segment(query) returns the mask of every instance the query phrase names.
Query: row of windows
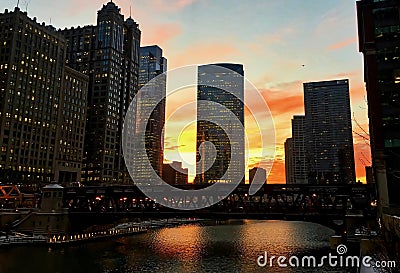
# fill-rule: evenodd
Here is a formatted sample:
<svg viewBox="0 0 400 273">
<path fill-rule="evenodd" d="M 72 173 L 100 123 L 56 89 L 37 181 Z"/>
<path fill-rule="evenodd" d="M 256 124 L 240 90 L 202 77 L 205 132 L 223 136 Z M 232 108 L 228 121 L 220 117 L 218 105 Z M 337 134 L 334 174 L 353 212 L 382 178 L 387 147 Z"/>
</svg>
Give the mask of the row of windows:
<svg viewBox="0 0 400 273">
<path fill-rule="evenodd" d="M 31 172 L 42 173 L 52 173 L 51 170 L 51 169 L 40 168 L 34 167 L 30 167 L 19 165 L 17 166 L 8 166 L 8 168 L 13 170 L 16 171 L 23 171 L 27 172 L 27 171 Z M 7 168 L 7 166 L 3 164 L 0 164 L 0 169 L 5 168 Z"/>
</svg>

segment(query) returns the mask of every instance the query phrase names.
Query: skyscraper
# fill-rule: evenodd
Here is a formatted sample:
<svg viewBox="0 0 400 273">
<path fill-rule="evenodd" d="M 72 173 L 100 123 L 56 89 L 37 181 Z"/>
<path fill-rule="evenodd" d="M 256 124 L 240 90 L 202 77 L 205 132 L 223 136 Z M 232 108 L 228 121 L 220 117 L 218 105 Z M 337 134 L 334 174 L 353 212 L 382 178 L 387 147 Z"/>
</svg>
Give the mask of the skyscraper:
<svg viewBox="0 0 400 273">
<path fill-rule="evenodd" d="M 196 154 L 197 162 L 201 162 L 197 167 L 196 183 L 210 183 L 217 182 L 228 183 L 233 182 L 235 176 L 239 176 L 243 175 L 242 183 L 244 183 L 245 166 L 244 131 L 244 74 L 243 65 L 225 63 L 223 64 L 205 65 L 198 68 L 197 112 L 197 150 Z M 215 161 L 211 163 L 209 151 L 204 145 L 203 149 L 199 149 L 202 142 L 210 142 L 214 145 L 216 154 Z M 223 122 L 226 126 L 225 130 L 215 123 L 210 121 L 210 119 L 217 119 Z M 224 179 L 222 179 L 229 166 L 233 169 Z M 220 105 L 226 109 L 221 110 L 211 103 L 215 103 Z M 229 137 L 234 137 L 237 139 L 229 139 Z M 201 103 L 201 101 L 207 102 L 209 103 Z M 237 122 L 231 120 L 235 118 Z M 235 160 L 231 160 L 231 155 Z"/>
<path fill-rule="evenodd" d="M 305 121 L 305 132 L 306 156 L 309 163 L 309 173 L 308 178 L 310 183 L 327 184 L 333 184 L 350 183 L 355 182 L 355 171 L 353 143 L 348 80 L 335 80 L 331 81 L 304 83 Z"/>
<path fill-rule="evenodd" d="M 163 53 L 161 48 L 155 45 L 140 48 L 140 59 L 139 82 L 139 86 L 140 88 L 146 85 L 146 92 L 141 94 L 143 95 L 137 98 L 137 111 L 136 122 L 147 122 L 145 137 L 145 144 L 148 158 L 153 168 L 160 177 L 162 177 L 163 163 L 163 131 L 165 120 L 165 108 L 166 86 L 166 74 L 162 74 L 167 71 L 167 60 L 163 57 Z M 141 107 L 155 103 L 161 101 L 148 119 L 142 115 Z M 150 177 L 148 173 L 149 170 L 143 167 L 139 169 L 135 176 L 141 180 Z M 138 154 L 137 156 L 145 158 L 146 154 Z"/>
<path fill-rule="evenodd" d="M 97 26 L 87 26 L 62 30 L 61 34 L 67 39 L 67 61 L 69 66 L 89 76 L 88 115 L 87 119 L 82 179 L 86 183 L 128 183 L 130 179 L 123 159 L 121 139 L 124 117 L 131 101 L 138 90 L 140 31 L 137 23 L 130 17 L 125 20 L 118 7 L 113 2 L 109 2 L 98 11 Z"/>
<path fill-rule="evenodd" d="M 380 204 L 384 207 L 390 205 L 400 205 L 400 200 L 398 193 L 400 189 L 400 95 L 399 91 L 400 85 L 400 42 L 399 38 L 400 28 L 399 1 L 387 0 L 375 1 L 369 0 L 357 1 L 359 50 L 364 56 L 364 80 L 366 84 L 368 104 L 369 128 L 371 144 L 371 151 L 373 162 L 372 166 L 378 188 Z"/>
<path fill-rule="evenodd" d="M 305 142 L 305 116 L 295 115 L 292 120 L 292 136 L 293 162 L 293 166 L 294 184 L 308 184 L 308 162 L 306 157 Z"/>
<path fill-rule="evenodd" d="M 18 7 L 12 12 L 6 11 L 0 15 L 0 41 L 1 45 L 0 60 L 0 181 L 7 183 L 27 183 L 31 184 L 48 183 L 54 180 L 60 183 L 77 182 L 80 178 L 83 150 L 83 140 L 86 117 L 86 104 L 88 84 L 88 77 L 70 68 L 65 66 L 66 40 L 51 26 L 37 23 L 36 18 L 30 19 L 25 12 L 21 12 Z"/>
<path fill-rule="evenodd" d="M 286 182 L 289 184 L 308 184 L 308 179 L 309 167 L 306 155 L 305 134 L 305 116 L 295 115 L 292 120 L 292 138 L 288 138 L 285 143 L 285 160 Z"/>
<path fill-rule="evenodd" d="M 287 138 L 284 144 L 285 158 L 285 169 L 286 183 L 289 184 L 293 184 L 295 183 L 294 176 L 293 157 L 293 138 Z"/>
<path fill-rule="evenodd" d="M 62 104 L 59 111 L 59 119 L 57 123 L 58 131 L 56 138 L 57 144 L 57 150 L 55 162 L 55 175 L 54 180 L 60 183 L 72 183 L 81 181 L 81 177 L 86 119 L 86 109 L 89 77 L 65 65 L 62 87 L 60 97 Z"/>
</svg>

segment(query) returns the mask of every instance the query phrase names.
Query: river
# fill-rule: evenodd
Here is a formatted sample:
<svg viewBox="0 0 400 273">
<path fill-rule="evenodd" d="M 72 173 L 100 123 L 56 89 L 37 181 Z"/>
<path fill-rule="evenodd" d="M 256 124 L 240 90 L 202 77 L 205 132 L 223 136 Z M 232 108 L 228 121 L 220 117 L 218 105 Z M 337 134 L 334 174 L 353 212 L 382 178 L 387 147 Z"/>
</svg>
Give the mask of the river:
<svg viewBox="0 0 400 273">
<path fill-rule="evenodd" d="M 327 268 L 280 268 L 275 260 L 273 267 L 260 267 L 257 263 L 257 258 L 267 252 L 269 258 L 273 255 L 290 257 L 294 255 L 301 257 L 305 255 L 314 255 L 319 257 L 330 252 L 329 237 L 335 233 L 326 227 L 316 224 L 304 222 L 274 221 L 245 221 L 232 221 L 228 223 L 217 225 L 189 225 L 151 230 L 144 234 L 98 242 L 85 243 L 77 246 L 70 246 L 50 249 L 46 247 L 21 247 L 6 249 L 0 249 L 0 273 L 79 273 L 102 272 L 107 273 L 124 272 L 271 272 L 350 272 L 350 271 Z"/>
</svg>

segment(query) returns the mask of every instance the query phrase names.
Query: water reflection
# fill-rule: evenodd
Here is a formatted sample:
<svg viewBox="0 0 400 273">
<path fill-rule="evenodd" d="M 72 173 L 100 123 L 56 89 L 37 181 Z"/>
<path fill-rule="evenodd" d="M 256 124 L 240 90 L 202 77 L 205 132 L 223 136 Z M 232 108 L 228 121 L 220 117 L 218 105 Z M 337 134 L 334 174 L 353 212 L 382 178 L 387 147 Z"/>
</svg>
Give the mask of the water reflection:
<svg viewBox="0 0 400 273">
<path fill-rule="evenodd" d="M 333 235 L 333 231 L 325 227 L 309 223 L 299 222 L 271 221 L 245 221 L 245 224 L 242 226 L 237 251 L 241 253 L 241 259 L 239 263 L 242 265 L 240 272 L 260 271 L 261 272 L 296 272 L 296 270 L 289 268 L 280 268 L 276 265 L 271 269 L 265 268 L 264 270 L 255 268 L 255 260 L 266 251 L 269 257 L 275 256 L 277 257 L 282 256 L 289 257 L 295 255 L 301 256 L 311 252 L 317 255 L 323 255 L 320 251 L 327 252 L 329 245 L 329 236 Z M 298 270 L 298 272 L 306 272 L 305 269 Z"/>
<path fill-rule="evenodd" d="M 28 248 L 24 247 L 5 250 L 0 250 L 0 273 L 13 272 L 38 272 L 43 273 L 66 272 L 70 273 L 89 272 L 315 272 L 311 269 L 307 270 L 303 269 L 292 270 L 277 268 L 258 268 L 256 261 L 257 257 L 267 251 L 269 255 L 281 256 L 302 255 L 312 253 L 320 254 L 329 251 L 329 237 L 334 234 L 332 230 L 316 224 L 301 222 L 271 221 L 233 221 L 224 225 L 201 226 L 195 225 L 159 229 L 151 231 L 145 234 L 98 243 L 92 243 L 59 249 L 53 249 L 49 252 L 47 248 Z M 29 271 L 25 265 L 29 265 Z"/>
<path fill-rule="evenodd" d="M 206 240 L 204 233 L 205 228 L 195 225 L 184 226 L 173 228 L 162 229 L 157 232 L 154 232 L 151 238 L 151 247 L 155 254 L 163 259 L 179 261 L 181 266 L 177 272 L 194 272 L 199 266 L 202 256 L 205 254 Z"/>
</svg>

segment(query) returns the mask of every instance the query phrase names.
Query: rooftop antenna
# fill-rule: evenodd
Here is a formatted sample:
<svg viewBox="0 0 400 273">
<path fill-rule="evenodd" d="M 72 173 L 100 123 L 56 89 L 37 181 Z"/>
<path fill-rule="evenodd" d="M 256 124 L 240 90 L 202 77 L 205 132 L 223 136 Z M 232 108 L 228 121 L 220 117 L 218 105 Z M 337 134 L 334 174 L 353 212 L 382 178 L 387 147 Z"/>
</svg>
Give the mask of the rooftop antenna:
<svg viewBox="0 0 400 273">
<path fill-rule="evenodd" d="M 21 1 L 17 0 L 17 9 L 19 6 L 19 2 Z"/>
<path fill-rule="evenodd" d="M 130 7 L 130 14 L 129 18 L 131 18 L 131 4 Z"/>
<path fill-rule="evenodd" d="M 24 1 L 25 7 L 25 11 L 27 12 L 28 7 L 31 1 L 32 0 L 26 0 Z"/>
</svg>

